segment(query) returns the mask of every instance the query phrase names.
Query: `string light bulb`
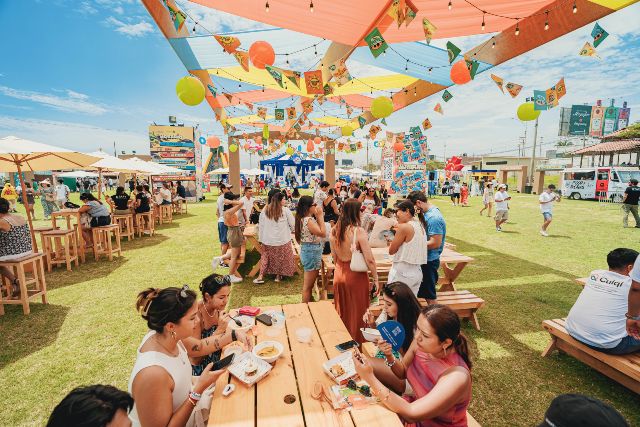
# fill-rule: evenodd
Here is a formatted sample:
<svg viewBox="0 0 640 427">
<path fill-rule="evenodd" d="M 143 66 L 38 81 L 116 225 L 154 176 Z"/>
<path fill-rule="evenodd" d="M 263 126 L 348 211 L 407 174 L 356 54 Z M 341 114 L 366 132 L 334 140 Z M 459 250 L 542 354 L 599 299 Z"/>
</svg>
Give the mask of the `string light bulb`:
<svg viewBox="0 0 640 427">
<path fill-rule="evenodd" d="M 578 10 L 577 5 L 575 0 L 573 6 L 572 10 L 574 14 L 576 14 Z"/>
<path fill-rule="evenodd" d="M 519 25 L 519 21 L 517 21 L 515 31 L 515 36 L 518 36 L 520 33 Z"/>
<path fill-rule="evenodd" d="M 286 64 L 290 65 L 289 64 L 288 53 L 286 53 Z"/>
<path fill-rule="evenodd" d="M 483 15 L 482 19 L 481 30 L 484 31 L 485 31 L 485 16 L 486 12 L 483 11 Z"/>
<path fill-rule="evenodd" d="M 452 9 L 452 1 L 450 0 L 448 3 L 448 10 L 451 11 Z"/>
<path fill-rule="evenodd" d="M 433 70 L 433 67 L 429 67 L 428 71 L 430 74 Z"/>
<path fill-rule="evenodd" d="M 414 97 L 417 97 L 417 89 L 418 88 L 414 87 Z"/>
<path fill-rule="evenodd" d="M 549 12 L 548 9 L 545 13 L 546 17 L 544 28 L 545 31 L 549 29 L 549 24 L 548 20 Z"/>
<path fill-rule="evenodd" d="M 494 49 L 496 45 L 495 38 L 492 43 L 492 49 Z"/>
<path fill-rule="evenodd" d="M 310 1 L 309 9 L 310 7 L 310 12 L 313 13 L 314 11 L 314 7 L 313 0 Z"/>
<path fill-rule="evenodd" d="M 269 13 L 270 9 L 269 3 L 270 2 L 266 1 L 265 6 L 265 12 L 268 13 Z"/>
<path fill-rule="evenodd" d="M 408 67 L 409 61 L 408 59 L 406 60 L 405 71 L 408 71 Z"/>
</svg>

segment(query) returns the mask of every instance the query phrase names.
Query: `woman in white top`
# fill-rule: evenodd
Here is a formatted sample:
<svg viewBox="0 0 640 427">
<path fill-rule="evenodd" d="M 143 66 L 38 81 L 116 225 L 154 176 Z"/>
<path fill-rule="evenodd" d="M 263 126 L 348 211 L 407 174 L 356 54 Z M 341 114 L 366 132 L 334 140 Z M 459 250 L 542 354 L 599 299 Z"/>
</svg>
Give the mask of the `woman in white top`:
<svg viewBox="0 0 640 427">
<path fill-rule="evenodd" d="M 487 209 L 487 217 L 490 217 L 494 201 L 494 191 L 492 182 L 487 182 L 483 194 L 483 201 L 484 207 L 480 211 L 480 215 L 482 215 L 484 210 Z"/>
<path fill-rule="evenodd" d="M 286 201 L 283 192 L 276 192 L 272 196 L 268 205 L 264 208 L 259 217 L 259 240 L 262 245 L 261 262 L 261 266 L 259 275 L 254 281 L 254 283 L 264 283 L 264 274 L 272 274 L 276 276 L 275 281 L 279 282 L 282 276 L 292 277 L 296 270 L 293 250 L 291 244 L 291 234 L 295 229 L 295 220 L 291 211 L 286 206 Z"/>
<path fill-rule="evenodd" d="M 373 226 L 369 239 L 369 243 L 372 248 L 386 248 L 388 245 L 388 241 L 392 239 L 392 234 L 391 229 L 397 225 L 397 221 L 394 217 L 394 209 L 388 208 L 384 211 L 383 215 L 377 218 Z"/>
<path fill-rule="evenodd" d="M 368 187 L 366 191 L 361 194 L 359 199 L 363 206 L 371 212 L 373 212 L 378 209 L 381 205 L 381 201 L 374 187 Z"/>
<path fill-rule="evenodd" d="M 389 272 L 388 283 L 390 283 L 398 281 L 404 283 L 417 295 L 422 279 L 422 273 L 421 266 L 427 258 L 427 246 L 426 227 L 423 223 L 423 216 L 419 215 L 421 221 L 419 222 L 414 219 L 415 211 L 414 205 L 410 201 L 406 200 L 397 205 L 397 209 L 396 216 L 398 220 L 398 224 L 394 238 L 389 247 L 389 254 L 394 256 L 392 266 Z"/>
<path fill-rule="evenodd" d="M 197 295 L 185 285 L 181 288 L 171 287 L 163 289 L 149 288 L 138 295 L 136 307 L 146 321 L 150 331 L 145 335 L 137 352 L 137 358 L 130 377 L 128 389 L 135 401 L 134 407 L 130 414 L 133 426 L 157 427 L 164 426 L 196 426 L 197 413 L 202 409 L 200 401 L 201 396 L 226 370 L 211 371 L 212 364 L 208 365 L 192 385 L 191 365 L 185 348 L 181 340 L 191 336 L 198 322 Z"/>
</svg>

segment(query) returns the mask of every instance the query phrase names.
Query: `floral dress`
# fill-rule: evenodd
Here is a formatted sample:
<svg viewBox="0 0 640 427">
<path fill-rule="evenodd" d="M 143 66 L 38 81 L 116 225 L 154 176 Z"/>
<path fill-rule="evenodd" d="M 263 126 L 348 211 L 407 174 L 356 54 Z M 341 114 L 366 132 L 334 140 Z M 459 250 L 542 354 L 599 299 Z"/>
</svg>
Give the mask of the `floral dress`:
<svg viewBox="0 0 640 427">
<path fill-rule="evenodd" d="M 221 349 L 203 357 L 198 365 L 192 365 L 192 376 L 200 376 L 206 367 L 210 363 L 214 363 L 220 360 L 221 356 Z M 214 325 L 208 329 L 202 328 L 201 339 L 207 338 L 213 335 L 217 328 L 217 325 Z"/>
<path fill-rule="evenodd" d="M 45 219 L 49 218 L 52 212 L 55 212 L 59 210 L 55 202 L 55 189 L 52 187 L 42 187 L 40 191 L 41 192 L 41 196 L 40 200 L 43 207 L 44 215 Z M 52 199 L 47 201 L 47 198 Z"/>
</svg>

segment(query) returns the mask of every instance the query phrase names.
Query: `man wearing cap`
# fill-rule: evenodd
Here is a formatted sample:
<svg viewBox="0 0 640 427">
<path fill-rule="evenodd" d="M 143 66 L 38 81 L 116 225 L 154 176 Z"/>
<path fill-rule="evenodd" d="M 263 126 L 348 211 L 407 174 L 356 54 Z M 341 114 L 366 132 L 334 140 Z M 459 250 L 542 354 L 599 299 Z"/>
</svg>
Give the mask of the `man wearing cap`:
<svg viewBox="0 0 640 427">
<path fill-rule="evenodd" d="M 553 204 L 555 201 L 560 202 L 560 196 L 553 191 L 556 189 L 555 185 L 550 184 L 545 191 L 542 192 L 539 197 L 539 204 L 543 218 L 543 223 L 540 232 L 541 236 L 548 237 L 547 229 L 552 221 L 552 214 Z"/>
<path fill-rule="evenodd" d="M 502 231 L 501 226 L 504 223 L 508 220 L 508 201 L 511 200 L 511 196 L 507 193 L 505 184 L 500 184 L 496 193 L 494 197 L 496 208 L 495 218 L 496 229 L 497 233 Z"/>
<path fill-rule="evenodd" d="M 556 397 L 551 403 L 545 414 L 544 421 L 537 427 L 628 427 L 629 425 L 619 412 L 609 405 L 595 398 L 578 394 L 563 394 Z"/>
<path fill-rule="evenodd" d="M 217 200 L 218 231 L 221 248 L 221 254 L 224 255 L 229 247 L 227 237 L 227 227 L 224 223 L 224 194 L 228 192 L 232 187 L 231 185 L 223 182 L 219 183 L 220 194 Z"/>
</svg>

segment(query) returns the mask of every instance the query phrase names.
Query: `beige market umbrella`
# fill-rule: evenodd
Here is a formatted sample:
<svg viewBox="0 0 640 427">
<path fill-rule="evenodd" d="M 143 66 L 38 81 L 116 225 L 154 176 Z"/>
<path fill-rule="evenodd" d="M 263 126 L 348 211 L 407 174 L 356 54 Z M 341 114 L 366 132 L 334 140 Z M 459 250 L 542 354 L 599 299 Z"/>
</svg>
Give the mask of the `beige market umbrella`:
<svg viewBox="0 0 640 427">
<path fill-rule="evenodd" d="M 141 169 L 137 167 L 136 163 L 126 159 L 122 159 L 109 155 L 103 151 L 97 151 L 88 154 L 101 159 L 90 165 L 90 168 L 98 170 L 98 199 L 101 200 L 102 191 L 103 171 L 105 170 L 114 172 L 133 173 L 131 174 L 144 173 Z"/>
<path fill-rule="evenodd" d="M 14 136 L 8 136 L 0 139 L 0 172 L 18 173 L 24 200 L 26 201 L 26 189 L 22 175 L 25 171 L 42 171 L 72 169 L 83 169 L 100 159 L 96 157 L 66 149 L 36 142 Z M 30 211 L 26 209 L 27 218 L 31 232 L 33 247 L 37 252 L 37 246 Z"/>
</svg>

